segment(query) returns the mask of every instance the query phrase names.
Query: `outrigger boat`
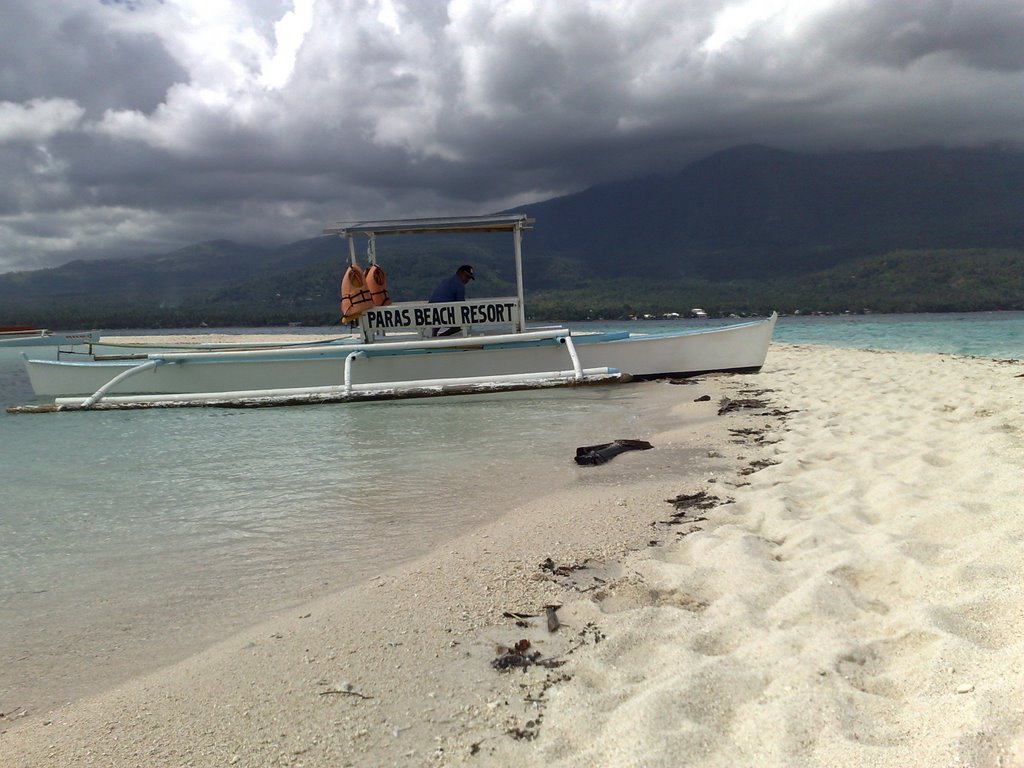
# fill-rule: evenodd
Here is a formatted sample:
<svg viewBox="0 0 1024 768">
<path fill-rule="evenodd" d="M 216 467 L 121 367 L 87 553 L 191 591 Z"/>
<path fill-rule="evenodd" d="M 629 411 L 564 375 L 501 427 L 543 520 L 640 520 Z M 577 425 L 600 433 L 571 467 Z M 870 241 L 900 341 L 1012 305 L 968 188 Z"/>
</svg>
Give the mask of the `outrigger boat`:
<svg viewBox="0 0 1024 768">
<path fill-rule="evenodd" d="M 56 333 L 47 329 L 41 329 L 28 326 L 0 326 L 0 348 L 17 347 L 42 347 L 65 346 L 87 344 L 98 341 L 99 335 L 96 331 Z"/>
<path fill-rule="evenodd" d="M 626 332 L 581 333 L 562 327 L 528 328 L 525 320 L 521 245 L 523 232 L 531 229 L 534 221 L 523 214 L 354 222 L 324 230 L 347 240 L 351 274 L 361 277 L 356 255 L 356 238 L 367 238 L 368 273 L 376 266 L 376 237 L 390 235 L 507 232 L 513 238 L 517 295 L 446 303 L 410 302 L 390 303 L 385 290 L 342 306 L 356 328 L 353 336 L 312 343 L 295 343 L 237 349 L 161 349 L 142 354 L 59 355 L 57 360 L 26 359 L 25 363 L 34 393 L 55 402 L 13 410 L 46 410 L 213 405 L 250 406 L 398 398 L 686 376 L 715 371 L 757 372 L 764 362 L 777 316 L 715 328 L 643 335 Z M 456 335 L 434 336 L 438 327 L 458 328 Z"/>
</svg>

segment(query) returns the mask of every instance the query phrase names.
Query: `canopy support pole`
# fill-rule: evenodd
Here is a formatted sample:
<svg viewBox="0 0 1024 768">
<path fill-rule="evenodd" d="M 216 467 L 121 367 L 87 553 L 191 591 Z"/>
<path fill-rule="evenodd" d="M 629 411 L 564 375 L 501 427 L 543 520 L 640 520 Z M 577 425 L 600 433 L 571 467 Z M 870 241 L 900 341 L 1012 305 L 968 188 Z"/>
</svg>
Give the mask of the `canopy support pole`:
<svg viewBox="0 0 1024 768">
<path fill-rule="evenodd" d="M 521 223 L 517 222 L 513 229 L 514 251 L 517 289 L 517 296 L 520 312 L 517 331 L 522 332 L 526 327 L 526 314 L 524 300 L 524 292 L 521 247 Z"/>
<path fill-rule="evenodd" d="M 354 240 L 353 236 L 347 233 L 346 238 L 348 245 L 350 264 L 355 267 L 357 263 Z"/>
</svg>

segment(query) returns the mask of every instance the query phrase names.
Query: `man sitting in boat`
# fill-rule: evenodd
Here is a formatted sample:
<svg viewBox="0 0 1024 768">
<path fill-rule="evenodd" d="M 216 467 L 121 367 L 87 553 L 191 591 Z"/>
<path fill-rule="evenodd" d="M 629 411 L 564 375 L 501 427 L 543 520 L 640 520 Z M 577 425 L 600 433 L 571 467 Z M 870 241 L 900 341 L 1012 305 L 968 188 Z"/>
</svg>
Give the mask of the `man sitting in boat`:
<svg viewBox="0 0 1024 768">
<path fill-rule="evenodd" d="M 463 265 L 459 267 L 453 275 L 441 281 L 434 290 L 428 299 L 429 303 L 444 303 L 465 301 L 465 287 L 468 282 L 475 279 L 472 265 Z M 446 328 L 442 333 L 439 328 L 433 328 L 432 336 L 449 336 L 461 331 L 461 327 Z"/>
</svg>

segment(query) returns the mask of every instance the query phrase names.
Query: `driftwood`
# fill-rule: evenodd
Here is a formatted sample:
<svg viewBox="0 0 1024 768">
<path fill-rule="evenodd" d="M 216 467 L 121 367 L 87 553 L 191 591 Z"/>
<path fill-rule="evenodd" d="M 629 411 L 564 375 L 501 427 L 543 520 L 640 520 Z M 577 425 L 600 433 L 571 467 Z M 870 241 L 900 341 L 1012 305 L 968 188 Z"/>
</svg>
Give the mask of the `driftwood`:
<svg viewBox="0 0 1024 768">
<path fill-rule="evenodd" d="M 576 449 L 575 462 L 580 465 L 597 465 L 605 463 L 619 454 L 631 450 L 646 450 L 654 448 L 649 442 L 631 439 L 618 439 L 612 442 L 598 445 L 580 447 Z"/>
</svg>

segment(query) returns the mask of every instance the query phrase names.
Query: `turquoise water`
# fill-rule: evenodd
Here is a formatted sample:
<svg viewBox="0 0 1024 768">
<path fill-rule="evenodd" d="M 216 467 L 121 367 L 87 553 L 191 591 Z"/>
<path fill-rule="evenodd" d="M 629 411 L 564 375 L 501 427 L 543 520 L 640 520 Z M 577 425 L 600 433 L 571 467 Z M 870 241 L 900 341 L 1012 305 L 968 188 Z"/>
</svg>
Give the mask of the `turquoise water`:
<svg viewBox="0 0 1024 768">
<path fill-rule="evenodd" d="M 574 481 L 574 447 L 629 435 L 636 393 L 629 388 L 594 388 L 570 392 L 559 390 L 382 403 L 239 410 L 204 409 L 14 415 L 0 414 L 0 574 L 0 713 L 22 707 L 37 712 L 180 657 L 274 613 L 370 577 L 498 515 L 519 501 Z M 7 403 L 32 399 L 18 354 L 0 353 L 0 378 Z"/>
<path fill-rule="evenodd" d="M 370 577 L 494 517 L 525 497 L 583 480 L 571 459 L 575 447 L 630 435 L 639 396 L 635 386 L 380 403 L 274 409 L 98 412 L 22 416 L 0 414 L 0 685 L 0 712 L 43 710 L 181 656 L 265 616 Z M 979 314 L 779 318 L 775 339 L 787 342 L 1024 358 L 1024 312 Z M 5 406 L 33 400 L 17 350 L 0 351 L 0 400 Z M 582 329 L 626 329 L 637 332 L 710 327 L 720 320 L 576 324 Z"/>
<path fill-rule="evenodd" d="M 1024 312 L 987 312 L 978 313 L 824 316 L 813 317 L 793 316 L 778 318 L 773 340 L 793 343 L 819 344 L 836 347 L 882 349 L 913 352 L 931 352 L 1001 358 L 1024 359 Z M 576 323 L 573 327 L 596 330 L 628 329 L 635 332 L 654 333 L 676 329 L 681 326 L 701 328 L 730 324 L 738 320 L 655 320 L 626 323 Z"/>
<path fill-rule="evenodd" d="M 883 349 L 914 352 L 933 352 L 1007 359 L 1024 359 L 1024 312 L 994 312 L 906 315 L 879 315 L 800 318 L 794 317 L 780 318 L 773 338 L 780 341 L 845 347 Z"/>
</svg>

